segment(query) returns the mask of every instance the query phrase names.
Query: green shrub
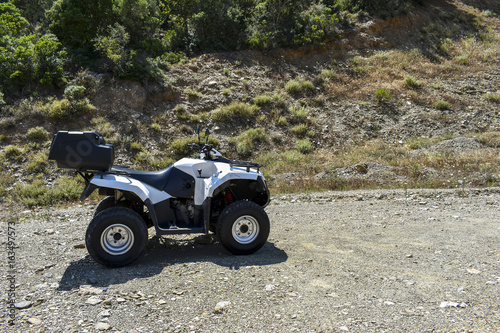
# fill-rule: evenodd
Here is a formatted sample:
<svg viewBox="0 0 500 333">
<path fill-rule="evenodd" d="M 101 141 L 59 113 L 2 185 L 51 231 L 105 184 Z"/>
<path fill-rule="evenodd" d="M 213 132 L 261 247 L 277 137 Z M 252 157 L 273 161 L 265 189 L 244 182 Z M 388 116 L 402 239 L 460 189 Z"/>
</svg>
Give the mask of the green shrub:
<svg viewBox="0 0 500 333">
<path fill-rule="evenodd" d="M 292 79 L 292 80 L 288 81 L 285 86 L 285 89 L 289 94 L 294 95 L 298 95 L 296 94 L 311 92 L 315 90 L 315 88 L 314 84 L 310 81 L 302 81 Z"/>
<path fill-rule="evenodd" d="M 421 85 L 420 81 L 416 80 L 418 79 L 411 75 L 407 76 L 406 76 L 404 80 L 404 84 L 408 87 L 413 88 L 419 88 Z"/>
<path fill-rule="evenodd" d="M 27 132 L 26 136 L 28 140 L 35 142 L 45 141 L 46 140 L 48 136 L 48 132 L 42 127 L 33 127 L 35 128 L 30 128 Z"/>
<path fill-rule="evenodd" d="M 36 179 L 27 184 L 16 184 L 13 190 L 15 202 L 31 207 L 34 206 L 46 206 L 68 202 L 77 200 L 84 188 L 84 184 L 82 180 L 76 177 L 72 178 L 66 176 L 62 176 L 57 179 L 52 187 L 47 186 L 42 179 Z"/>
<path fill-rule="evenodd" d="M 391 100 L 392 98 L 392 96 L 389 90 L 384 88 L 380 88 L 376 90 L 375 95 L 376 98 L 378 102 L 381 102 L 387 100 Z"/>
<path fill-rule="evenodd" d="M 236 149 L 240 156 L 247 156 L 251 154 L 256 145 L 267 142 L 268 138 L 264 129 L 262 128 L 254 128 L 248 130 L 240 135 L 236 140 L 237 144 Z"/>
<path fill-rule="evenodd" d="M 301 86 L 300 82 L 296 80 L 291 80 L 286 83 L 285 88 L 286 91 L 291 94 L 296 94 L 300 93 L 302 89 Z"/>
<path fill-rule="evenodd" d="M 295 134 L 295 135 L 299 137 L 303 137 L 305 136 L 307 132 L 307 128 L 308 128 L 306 124 L 300 124 L 295 126 L 290 130 Z"/>
<path fill-rule="evenodd" d="M 64 91 L 64 96 L 67 100 L 71 101 L 80 100 L 84 98 L 85 96 L 86 88 L 83 86 L 75 85 L 71 85 L 67 87 L 66 87 Z"/>
<path fill-rule="evenodd" d="M 196 91 L 196 90 L 189 88 L 187 90 L 186 88 L 186 93 L 189 97 L 194 98 L 199 98 L 203 95 L 201 93 Z"/>
<path fill-rule="evenodd" d="M 154 123 L 153 124 L 152 123 L 150 127 L 153 131 L 157 132 L 160 132 L 161 128 L 161 127 L 158 123 Z"/>
<path fill-rule="evenodd" d="M 45 172 L 49 164 L 48 161 L 48 157 L 46 153 L 42 152 L 43 153 L 32 154 L 32 155 L 28 157 L 28 160 L 23 166 L 26 171 L 33 174 Z"/>
<path fill-rule="evenodd" d="M 438 101 L 434 102 L 434 107 L 440 110 L 449 110 L 451 108 L 450 103 L 446 102 L 448 101 L 440 100 L 436 100 Z"/>
<path fill-rule="evenodd" d="M 191 136 L 177 139 L 175 139 L 168 145 L 169 153 L 172 158 L 179 158 L 188 156 L 193 155 L 198 152 L 194 152 L 191 148 L 186 145 L 198 142 L 198 138 L 195 134 Z M 214 147 L 218 147 L 219 143 L 217 139 L 212 136 L 209 136 L 208 143 L 213 145 Z M 200 132 L 200 138 L 202 142 L 205 142 L 205 132 Z"/>
<path fill-rule="evenodd" d="M 232 102 L 229 106 L 224 106 L 217 110 L 212 113 L 212 119 L 217 122 L 226 122 L 235 119 L 247 119 L 253 117 L 260 108 L 256 105 L 251 105 L 241 102 Z"/>
<path fill-rule="evenodd" d="M 23 152 L 20 148 L 14 145 L 9 145 L 5 147 L 3 151 L 3 155 L 6 156 L 4 157 L 10 160 L 16 160 L 20 158 Z"/>
<path fill-rule="evenodd" d="M 262 106 L 267 105 L 272 103 L 273 99 L 273 97 L 268 95 L 259 95 L 254 98 L 254 103 L 259 106 Z"/>
<path fill-rule="evenodd" d="M 297 104 L 292 106 L 289 109 L 289 111 L 293 117 L 293 121 L 296 123 L 303 123 L 307 122 L 310 110 L 307 106 L 301 106 Z"/>
<path fill-rule="evenodd" d="M 500 95 L 497 93 L 493 93 L 489 92 L 482 95 L 482 96 L 484 99 L 489 101 L 492 102 L 500 103 Z"/>
<path fill-rule="evenodd" d="M 296 146 L 297 150 L 303 154 L 307 154 L 311 152 L 312 150 L 312 146 L 311 142 L 307 139 L 302 139 L 304 140 L 298 140 L 296 144 Z"/>
<path fill-rule="evenodd" d="M 130 148 L 132 151 L 137 153 L 143 151 L 144 148 L 142 144 L 138 142 L 133 142 L 130 144 Z"/>
<path fill-rule="evenodd" d="M 87 98 L 83 98 L 85 99 L 71 101 L 67 99 L 55 100 L 45 106 L 47 112 L 49 117 L 56 121 L 70 120 L 69 118 L 86 114 L 95 110 L 95 107 L 91 104 Z"/>
<path fill-rule="evenodd" d="M 288 121 L 286 117 L 282 116 L 280 116 L 277 121 L 277 125 L 282 126 L 286 126 L 288 125 Z"/>
</svg>

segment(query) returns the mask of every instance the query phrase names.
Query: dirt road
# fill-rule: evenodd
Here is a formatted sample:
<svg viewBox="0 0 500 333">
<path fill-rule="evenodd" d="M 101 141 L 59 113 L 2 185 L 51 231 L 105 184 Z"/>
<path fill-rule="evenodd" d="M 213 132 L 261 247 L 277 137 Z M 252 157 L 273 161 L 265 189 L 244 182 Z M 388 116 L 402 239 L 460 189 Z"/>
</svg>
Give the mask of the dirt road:
<svg viewBox="0 0 500 333">
<path fill-rule="evenodd" d="M 1 330 L 31 332 L 290 332 L 446 332 L 456 331 L 498 332 L 500 328 L 500 223 L 498 219 L 500 203 L 500 188 L 477 190 L 433 190 L 330 192 L 276 197 L 267 209 L 272 225 L 269 242 L 253 256 L 233 256 L 203 236 L 150 238 L 146 255 L 137 264 L 117 269 L 104 268 L 88 257 L 84 246 L 83 237 L 94 206 L 89 204 L 57 210 L 17 211 L 15 265 L 15 301 L 18 308 L 14 326 L 8 326 L 8 262 L 2 259 L 2 305 Z M 7 247 L 7 222 L 1 228 L 2 249 Z M 4 210 L 2 219 L 9 220 L 9 215 Z"/>
</svg>

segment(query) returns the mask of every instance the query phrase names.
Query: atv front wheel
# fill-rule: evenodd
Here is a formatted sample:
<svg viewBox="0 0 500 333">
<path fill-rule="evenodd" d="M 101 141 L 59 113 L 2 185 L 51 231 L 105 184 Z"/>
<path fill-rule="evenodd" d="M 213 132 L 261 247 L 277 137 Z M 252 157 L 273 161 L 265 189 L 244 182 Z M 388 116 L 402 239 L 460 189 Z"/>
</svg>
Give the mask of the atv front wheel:
<svg viewBox="0 0 500 333">
<path fill-rule="evenodd" d="M 135 261 L 141 257 L 146 247 L 148 236 L 146 225 L 142 217 L 137 213 L 130 209 L 122 207 L 113 207 L 103 211 L 93 218 L 87 229 L 86 236 L 86 246 L 91 257 L 100 264 L 111 267 L 118 267 L 127 265 Z"/>
<path fill-rule="evenodd" d="M 268 217 L 266 213 L 262 207 L 255 203 L 250 201 L 238 201 L 224 208 L 224 209 L 219 217 L 217 225 L 217 232 L 218 238 L 222 245 L 230 252 L 234 254 L 249 254 L 253 253 L 259 249 L 266 243 L 270 229 L 270 225 Z"/>
</svg>

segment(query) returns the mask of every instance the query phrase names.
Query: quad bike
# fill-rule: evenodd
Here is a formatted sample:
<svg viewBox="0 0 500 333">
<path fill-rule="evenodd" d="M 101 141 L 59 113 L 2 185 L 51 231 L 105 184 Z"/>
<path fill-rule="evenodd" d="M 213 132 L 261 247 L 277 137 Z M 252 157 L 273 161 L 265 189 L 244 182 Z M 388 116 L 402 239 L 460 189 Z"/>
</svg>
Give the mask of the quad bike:
<svg viewBox="0 0 500 333">
<path fill-rule="evenodd" d="M 232 254 L 250 254 L 258 250 L 266 243 L 270 228 L 269 219 L 264 209 L 270 200 L 270 194 L 264 177 L 260 171 L 261 164 L 226 159 L 208 143 L 209 130 L 205 132 L 206 143 L 201 143 L 199 129 L 197 127 L 198 142 L 188 145 L 199 154 L 197 158 L 183 158 L 161 171 L 140 171 L 114 165 L 114 149 L 112 145 L 106 144 L 102 135 L 96 132 L 74 132 L 60 131 L 54 136 L 48 158 L 56 161 L 58 167 L 74 169 L 84 178 L 86 186 L 81 196 L 83 201 L 97 189 L 100 195 L 108 196 L 98 204 L 86 232 L 85 242 L 89 253 L 95 261 L 107 266 L 116 267 L 127 265 L 139 259 L 145 250 L 148 239 L 148 227 L 154 227 L 157 235 L 202 233 L 214 232 L 221 244 Z"/>
</svg>

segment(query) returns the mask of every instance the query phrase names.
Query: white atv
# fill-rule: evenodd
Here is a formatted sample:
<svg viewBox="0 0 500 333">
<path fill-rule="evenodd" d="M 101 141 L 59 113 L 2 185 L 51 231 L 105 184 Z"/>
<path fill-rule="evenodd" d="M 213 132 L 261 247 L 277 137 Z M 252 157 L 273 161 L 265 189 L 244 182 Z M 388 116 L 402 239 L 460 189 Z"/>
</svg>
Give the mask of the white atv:
<svg viewBox="0 0 500 333">
<path fill-rule="evenodd" d="M 113 145 L 105 144 L 103 136 L 96 132 L 75 132 L 59 131 L 53 138 L 48 158 L 57 162 L 58 167 L 75 169 L 85 180 L 86 186 L 81 196 L 82 201 L 98 188 L 100 195 L 107 196 L 98 205 L 86 232 L 86 246 L 93 259 L 106 266 L 117 267 L 127 265 L 141 257 L 145 250 L 148 239 L 148 227 L 154 226 L 157 235 L 199 233 L 215 233 L 220 243 L 232 254 L 249 254 L 258 250 L 266 243 L 270 228 L 269 218 L 263 208 L 269 203 L 270 195 L 265 179 L 260 170 L 261 165 L 250 162 L 229 160 L 225 158 L 209 144 L 200 142 L 199 129 L 197 127 L 198 143 L 188 145 L 199 152 L 197 158 L 183 158 L 164 170 L 151 172 L 135 170 L 113 165 L 114 157 Z M 208 143 L 208 129 L 206 135 Z"/>
</svg>

